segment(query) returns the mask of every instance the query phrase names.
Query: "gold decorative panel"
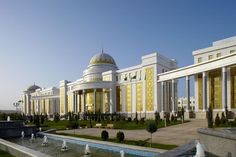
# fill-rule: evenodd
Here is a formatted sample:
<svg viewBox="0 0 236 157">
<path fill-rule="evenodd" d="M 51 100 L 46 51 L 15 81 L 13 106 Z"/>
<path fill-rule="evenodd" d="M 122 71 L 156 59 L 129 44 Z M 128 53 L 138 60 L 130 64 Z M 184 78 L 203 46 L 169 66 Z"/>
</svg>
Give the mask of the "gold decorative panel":
<svg viewBox="0 0 236 157">
<path fill-rule="evenodd" d="M 221 73 L 221 69 L 217 69 L 219 70 L 216 70 L 209 72 L 209 99 L 210 103 L 209 103 L 212 108 L 215 109 L 221 109 L 222 107 L 222 82 Z"/>
<path fill-rule="evenodd" d="M 98 111 L 102 112 L 102 107 L 101 109 L 102 103 L 102 92 L 97 90 L 96 93 L 96 112 L 98 112 Z"/>
<path fill-rule="evenodd" d="M 86 95 L 86 111 L 90 112 L 94 112 L 94 92 L 87 92 Z"/>
<path fill-rule="evenodd" d="M 65 94 L 65 89 L 66 88 L 62 87 L 60 89 L 60 113 L 65 113 L 65 109 L 64 111 L 65 107 L 65 99 L 66 101 Z"/>
<path fill-rule="evenodd" d="M 202 110 L 203 109 L 202 100 L 202 85 L 203 87 L 202 80 L 202 74 L 198 74 L 197 78 L 198 82 L 197 80 L 198 84 L 198 109 Z"/>
<path fill-rule="evenodd" d="M 131 86 L 132 88 L 131 84 L 127 85 L 126 86 L 126 112 L 131 112 L 132 110 L 132 90 Z"/>
<path fill-rule="evenodd" d="M 73 106 L 72 101 L 70 101 L 71 97 L 70 94 L 67 97 L 68 110 L 67 110 L 68 112 L 73 112 L 73 110 L 71 110 L 71 107 Z M 72 106 L 71 106 L 72 105 Z"/>
<path fill-rule="evenodd" d="M 117 85 L 116 90 L 116 95 L 117 95 L 116 100 L 117 102 L 116 103 L 117 107 L 116 105 L 117 109 L 116 110 L 118 111 L 116 112 L 121 112 L 122 106 L 122 91 L 119 85 L 118 87 Z"/>
<path fill-rule="evenodd" d="M 143 96 L 142 91 L 142 83 L 136 83 L 136 111 L 138 112 L 142 111 L 142 94 Z"/>
<path fill-rule="evenodd" d="M 154 109 L 154 69 L 153 67 L 151 68 L 147 68 L 145 69 L 146 77 L 146 111 L 153 111 Z"/>
<path fill-rule="evenodd" d="M 109 92 L 106 91 L 102 94 L 104 94 L 104 109 L 105 113 L 108 112 L 109 112 L 109 108 L 108 107 L 109 103 L 108 100 L 109 102 L 108 97 Z"/>
<path fill-rule="evenodd" d="M 232 67 L 231 69 L 230 67 L 230 85 L 231 93 L 230 91 L 231 95 L 231 108 L 234 109 L 236 108 L 236 67 Z"/>
</svg>

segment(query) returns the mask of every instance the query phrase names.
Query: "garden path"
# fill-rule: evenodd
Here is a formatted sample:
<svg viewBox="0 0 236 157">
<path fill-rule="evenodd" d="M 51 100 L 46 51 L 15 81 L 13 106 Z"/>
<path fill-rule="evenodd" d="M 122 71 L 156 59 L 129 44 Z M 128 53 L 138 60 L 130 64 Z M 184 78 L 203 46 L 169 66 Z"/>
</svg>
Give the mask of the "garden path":
<svg viewBox="0 0 236 157">
<path fill-rule="evenodd" d="M 197 132 L 197 129 L 207 127 L 207 120 L 205 119 L 194 119 L 187 123 L 176 125 L 170 126 L 165 128 L 161 128 L 156 131 L 158 132 L 153 133 L 153 143 L 170 144 L 181 145 L 189 142 L 194 139 L 199 139 L 199 136 Z M 116 138 L 116 133 L 119 131 L 123 131 L 125 135 L 125 139 L 134 140 L 144 140 L 148 138 L 150 138 L 150 134 L 145 130 L 130 130 L 110 129 L 106 129 L 109 132 L 109 137 L 112 138 Z M 100 131 L 105 130 L 104 128 L 98 129 L 100 128 L 88 128 L 84 129 L 68 130 L 58 131 L 58 133 L 64 132 L 65 133 L 84 135 L 96 136 L 100 137 L 102 132 Z"/>
</svg>

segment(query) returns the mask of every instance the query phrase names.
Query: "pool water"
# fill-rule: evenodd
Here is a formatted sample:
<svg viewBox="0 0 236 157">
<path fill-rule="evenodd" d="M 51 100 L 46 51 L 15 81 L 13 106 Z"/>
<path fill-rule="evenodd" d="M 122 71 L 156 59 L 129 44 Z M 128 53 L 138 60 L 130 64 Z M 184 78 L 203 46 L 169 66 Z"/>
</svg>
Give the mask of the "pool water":
<svg viewBox="0 0 236 157">
<path fill-rule="evenodd" d="M 20 139 L 22 138 L 19 139 L 11 139 L 10 141 L 15 143 L 26 147 L 34 150 L 42 152 L 42 153 L 50 155 L 54 157 L 98 157 L 119 157 L 121 156 L 119 152 L 115 151 L 108 150 L 92 147 L 90 146 L 91 155 L 84 155 L 85 145 L 81 145 L 67 142 L 67 146 L 69 147 L 69 150 L 65 152 L 61 152 L 61 148 L 62 142 L 61 140 L 57 140 L 49 138 L 48 139 L 48 146 L 42 146 L 42 143 L 43 139 L 41 138 L 36 138 L 33 143 L 29 138 Z M 126 153 L 125 152 L 125 157 L 142 157 L 138 155 L 134 155 Z"/>
</svg>

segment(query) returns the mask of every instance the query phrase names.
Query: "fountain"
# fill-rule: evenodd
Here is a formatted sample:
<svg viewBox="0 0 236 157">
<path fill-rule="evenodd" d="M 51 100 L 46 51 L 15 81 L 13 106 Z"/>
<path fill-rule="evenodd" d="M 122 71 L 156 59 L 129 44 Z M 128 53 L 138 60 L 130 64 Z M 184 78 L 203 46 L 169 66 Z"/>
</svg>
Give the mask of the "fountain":
<svg viewBox="0 0 236 157">
<path fill-rule="evenodd" d="M 203 148 L 201 144 L 198 142 L 197 141 L 196 150 L 196 155 L 193 157 L 205 157 L 205 153 Z"/>
<path fill-rule="evenodd" d="M 41 126 L 39 129 L 40 133 L 42 130 Z"/>
<path fill-rule="evenodd" d="M 45 134 L 43 138 L 42 146 L 47 146 L 48 144 L 47 136 Z"/>
<path fill-rule="evenodd" d="M 125 153 L 122 149 L 120 152 L 121 157 L 125 157 Z"/>
<path fill-rule="evenodd" d="M 85 149 L 84 155 L 88 155 L 91 154 L 90 149 L 88 144 L 86 144 Z"/>
<path fill-rule="evenodd" d="M 11 121 L 10 120 L 10 116 L 7 117 L 7 122 Z"/>
<path fill-rule="evenodd" d="M 68 147 L 66 143 L 66 140 L 63 140 L 62 146 L 61 149 L 62 153 L 63 152 L 68 150 Z"/>
<path fill-rule="evenodd" d="M 10 116 L 7 116 L 6 120 L 0 120 L 0 138 L 6 139 L 13 138 L 22 137 L 22 131 L 24 131 L 24 137 L 29 136 L 30 136 L 32 132 L 36 132 L 36 127 L 34 126 L 25 126 L 24 121 L 20 120 L 11 120 Z"/>
<path fill-rule="evenodd" d="M 32 132 L 30 141 L 33 142 L 35 141 L 35 137 L 33 133 Z"/>
<path fill-rule="evenodd" d="M 25 134 L 23 130 L 21 133 L 21 138 L 23 139 L 25 136 Z"/>
</svg>

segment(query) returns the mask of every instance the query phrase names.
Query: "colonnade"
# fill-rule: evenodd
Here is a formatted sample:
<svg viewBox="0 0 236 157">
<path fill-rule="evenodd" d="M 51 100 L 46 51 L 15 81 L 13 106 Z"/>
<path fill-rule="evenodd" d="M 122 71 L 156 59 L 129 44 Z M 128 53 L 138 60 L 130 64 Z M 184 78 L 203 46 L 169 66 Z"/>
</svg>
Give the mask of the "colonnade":
<svg viewBox="0 0 236 157">
<path fill-rule="evenodd" d="M 54 113 L 58 113 L 59 111 L 59 99 L 57 98 L 52 98 L 48 97 L 50 98 L 33 98 L 30 103 L 31 108 L 30 113 L 27 113 L 32 115 L 35 114 L 42 114 L 53 115 Z"/>
<path fill-rule="evenodd" d="M 100 91 L 102 92 L 101 105 L 100 111 L 103 113 L 107 112 L 106 111 L 105 107 L 105 103 L 107 103 L 109 113 L 113 113 L 113 105 L 114 103 L 112 99 L 112 88 L 94 88 L 94 89 L 85 89 L 73 91 L 73 112 L 78 113 L 78 112 L 83 113 L 87 112 L 89 111 L 87 99 L 86 100 L 87 93 L 91 93 L 91 90 L 92 90 L 93 94 L 93 113 L 95 113 L 96 112 L 98 107 L 97 99 L 97 92 Z M 105 94 L 107 94 L 107 99 L 105 99 Z M 89 90 L 90 92 L 88 92 Z"/>
<path fill-rule="evenodd" d="M 177 87 L 175 84 L 176 84 L 176 80 L 180 78 L 173 78 L 173 79 L 165 81 L 161 81 L 161 110 L 162 112 L 166 112 L 166 106 L 168 105 L 165 101 L 165 97 L 167 93 L 165 90 L 166 83 L 171 81 L 171 105 L 171 111 L 173 112 L 177 112 L 177 106 L 176 101 L 175 101 L 177 96 L 175 92 Z M 202 111 L 206 112 L 209 106 L 208 98 L 209 94 L 209 86 L 208 82 L 209 78 L 208 73 L 210 72 L 204 71 L 202 73 L 198 73 L 202 75 L 202 99 Z M 228 77 L 227 67 L 223 67 L 221 68 L 221 72 L 222 82 L 221 80 L 222 86 L 222 110 L 223 110 L 227 107 L 230 109 L 230 105 L 227 106 L 227 98 L 228 95 L 226 94 L 231 94 L 227 92 L 227 75 Z M 191 110 L 190 107 L 190 79 L 191 75 L 186 75 L 185 78 L 185 87 L 187 102 L 187 106 L 185 111 L 188 112 Z M 197 89 L 198 93 L 195 93 L 195 95 L 200 93 L 199 92 Z M 199 106 L 197 105 L 198 106 L 197 111 L 199 111 Z"/>
</svg>

